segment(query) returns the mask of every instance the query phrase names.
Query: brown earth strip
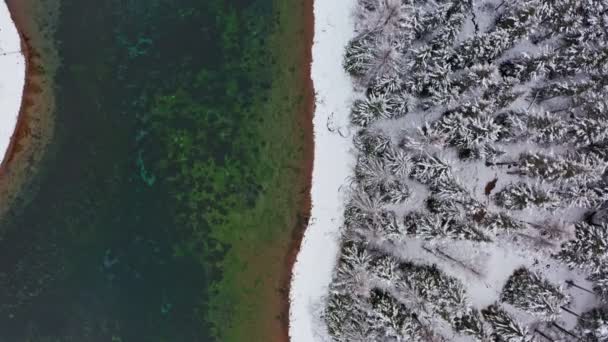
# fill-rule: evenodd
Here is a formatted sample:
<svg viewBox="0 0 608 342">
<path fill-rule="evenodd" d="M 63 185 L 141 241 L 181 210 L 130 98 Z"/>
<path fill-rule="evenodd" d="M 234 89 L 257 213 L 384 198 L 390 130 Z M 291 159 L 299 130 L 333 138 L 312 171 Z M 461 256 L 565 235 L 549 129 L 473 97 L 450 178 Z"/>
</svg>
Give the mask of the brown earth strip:
<svg viewBox="0 0 608 342">
<path fill-rule="evenodd" d="M 304 158 L 302 161 L 305 174 L 303 178 L 303 183 L 299 188 L 305 188 L 297 219 L 296 226 L 294 227 L 288 253 L 285 258 L 285 270 L 281 281 L 282 285 L 283 307 L 281 311 L 282 323 L 282 329 L 279 341 L 286 342 L 290 341 L 289 334 L 290 293 L 293 268 L 297 258 L 305 231 L 308 225 L 312 207 L 311 198 L 312 176 L 315 144 L 314 139 L 314 129 L 313 120 L 315 108 L 315 100 L 314 85 L 311 76 L 312 50 L 314 35 L 314 0 L 303 0 L 305 8 L 304 15 L 305 28 L 303 37 L 301 37 L 305 50 L 304 64 L 300 70 L 302 83 L 305 88 L 303 92 L 305 96 L 298 118 L 299 123 L 305 132 L 305 143 Z"/>
</svg>

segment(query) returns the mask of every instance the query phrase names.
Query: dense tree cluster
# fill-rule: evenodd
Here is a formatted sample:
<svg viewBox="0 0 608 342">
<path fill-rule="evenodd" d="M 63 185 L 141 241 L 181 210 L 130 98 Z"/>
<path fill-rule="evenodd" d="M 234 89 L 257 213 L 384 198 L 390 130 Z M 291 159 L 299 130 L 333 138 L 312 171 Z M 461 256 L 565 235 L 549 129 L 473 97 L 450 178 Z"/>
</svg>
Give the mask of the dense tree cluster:
<svg viewBox="0 0 608 342">
<path fill-rule="evenodd" d="M 441 337 L 431 331 L 433 319 L 438 319 L 452 327 L 456 331 L 481 341 L 487 334 L 480 312 L 471 307 L 462 283 L 455 278 L 447 275 L 434 265 L 421 265 L 381 255 L 378 250 L 369 250 L 357 243 L 349 242 L 343 246 L 342 254 L 337 271 L 338 278 L 344 280 L 334 282 L 324 315 L 330 333 L 336 341 L 371 341 L 387 339 L 393 341 L 426 340 L 443 341 Z"/>
<path fill-rule="evenodd" d="M 446 269 L 457 269 L 484 282 L 486 276 L 455 251 L 445 251 L 434 246 L 467 245 L 473 248 L 519 248 L 520 256 L 534 253 L 565 269 L 585 271 L 597 298 L 608 302 L 608 226 L 589 219 L 608 199 L 608 0 L 463 0 L 357 0 L 356 35 L 345 49 L 343 67 L 352 77 L 359 94 L 350 111 L 350 121 L 356 132 L 353 141 L 357 156 L 344 214 L 343 247 L 324 314 L 331 337 L 336 341 L 445 341 L 447 331 L 469 340 L 522 342 L 538 340 L 540 326 L 555 325 L 567 339 L 577 335 L 557 325 L 571 300 L 569 293 L 547 280 L 539 261 L 508 266 L 513 273 L 497 292 L 496 305 L 474 308 L 466 295 L 467 284 Z M 598 312 L 593 311 L 594 327 L 579 322 L 578 334 L 590 340 L 607 341 L 596 330 Z M 422 248 L 433 262 L 409 261 L 402 257 L 412 245 Z M 527 312 L 538 324 L 523 320 Z"/>
</svg>

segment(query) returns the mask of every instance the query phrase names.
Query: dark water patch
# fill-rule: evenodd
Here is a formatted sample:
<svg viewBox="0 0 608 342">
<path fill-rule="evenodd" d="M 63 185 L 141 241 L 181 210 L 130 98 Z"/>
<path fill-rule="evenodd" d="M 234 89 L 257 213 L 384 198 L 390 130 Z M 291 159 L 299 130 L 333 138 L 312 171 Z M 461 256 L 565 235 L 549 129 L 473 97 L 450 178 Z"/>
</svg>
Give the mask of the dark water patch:
<svg viewBox="0 0 608 342">
<path fill-rule="evenodd" d="M 0 246 L 0 341 L 207 341 L 212 339 L 207 317 L 210 285 L 224 274 L 220 261 L 232 247 L 228 232 L 213 230 L 227 223 L 232 213 L 255 208 L 270 176 L 278 172 L 267 156 L 260 158 L 269 137 L 261 137 L 259 126 L 269 118 L 260 108 L 271 96 L 273 61 L 268 38 L 276 22 L 272 0 L 228 1 L 121 0 L 103 1 L 63 0 L 56 37 L 63 65 L 58 72 L 57 125 L 51 161 L 40 176 L 40 191 L 27 207 L 9 219 Z M 255 233 L 256 227 L 242 227 L 244 236 Z M 238 306 L 238 298 L 225 304 Z M 284 144 L 293 144 L 289 136 Z"/>
</svg>

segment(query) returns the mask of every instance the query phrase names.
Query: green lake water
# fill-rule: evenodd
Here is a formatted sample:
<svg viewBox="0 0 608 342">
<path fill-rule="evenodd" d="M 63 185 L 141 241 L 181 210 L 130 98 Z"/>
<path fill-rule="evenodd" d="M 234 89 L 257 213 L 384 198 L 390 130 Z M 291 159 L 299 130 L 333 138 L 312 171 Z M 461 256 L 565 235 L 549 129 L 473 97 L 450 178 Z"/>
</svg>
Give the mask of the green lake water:
<svg viewBox="0 0 608 342">
<path fill-rule="evenodd" d="M 57 21 L 56 42 L 62 64 L 56 76 L 57 109 L 55 134 L 38 176 L 39 189 L 27 204 L 12 212 L 4 224 L 0 248 L 0 342 L 31 341 L 186 342 L 240 339 L 249 329 L 238 320 L 253 322 L 260 306 L 254 299 L 255 289 L 246 278 L 241 285 L 232 275 L 252 266 L 238 257 L 241 250 L 258 249 L 289 236 L 291 227 L 284 227 L 297 204 L 296 196 L 284 190 L 300 176 L 299 161 L 303 153 L 298 128 L 289 126 L 295 114 L 291 110 L 301 102 L 296 91 L 277 94 L 275 89 L 294 87 L 294 65 L 284 71 L 282 57 L 277 55 L 279 37 L 294 29 L 287 16 L 300 15 L 300 1 L 240 0 L 61 0 L 61 13 Z M 263 213 L 271 208 L 283 214 Z M 279 190 L 289 201 L 274 195 Z"/>
</svg>

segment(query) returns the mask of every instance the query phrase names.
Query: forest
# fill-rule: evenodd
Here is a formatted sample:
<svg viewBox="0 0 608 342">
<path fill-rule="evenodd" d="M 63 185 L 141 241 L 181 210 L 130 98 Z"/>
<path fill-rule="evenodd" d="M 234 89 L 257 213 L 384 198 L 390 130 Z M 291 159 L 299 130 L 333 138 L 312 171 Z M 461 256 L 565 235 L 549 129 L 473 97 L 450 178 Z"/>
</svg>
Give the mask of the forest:
<svg viewBox="0 0 608 342">
<path fill-rule="evenodd" d="M 358 96 L 352 104 L 351 114 L 356 160 L 349 183 L 341 231 L 341 251 L 321 314 L 325 329 L 333 341 L 494 341 L 501 342 L 546 341 L 608 341 L 608 51 L 608 0 L 357 0 L 355 36 L 345 48 L 343 67 L 351 77 Z"/>
</svg>

